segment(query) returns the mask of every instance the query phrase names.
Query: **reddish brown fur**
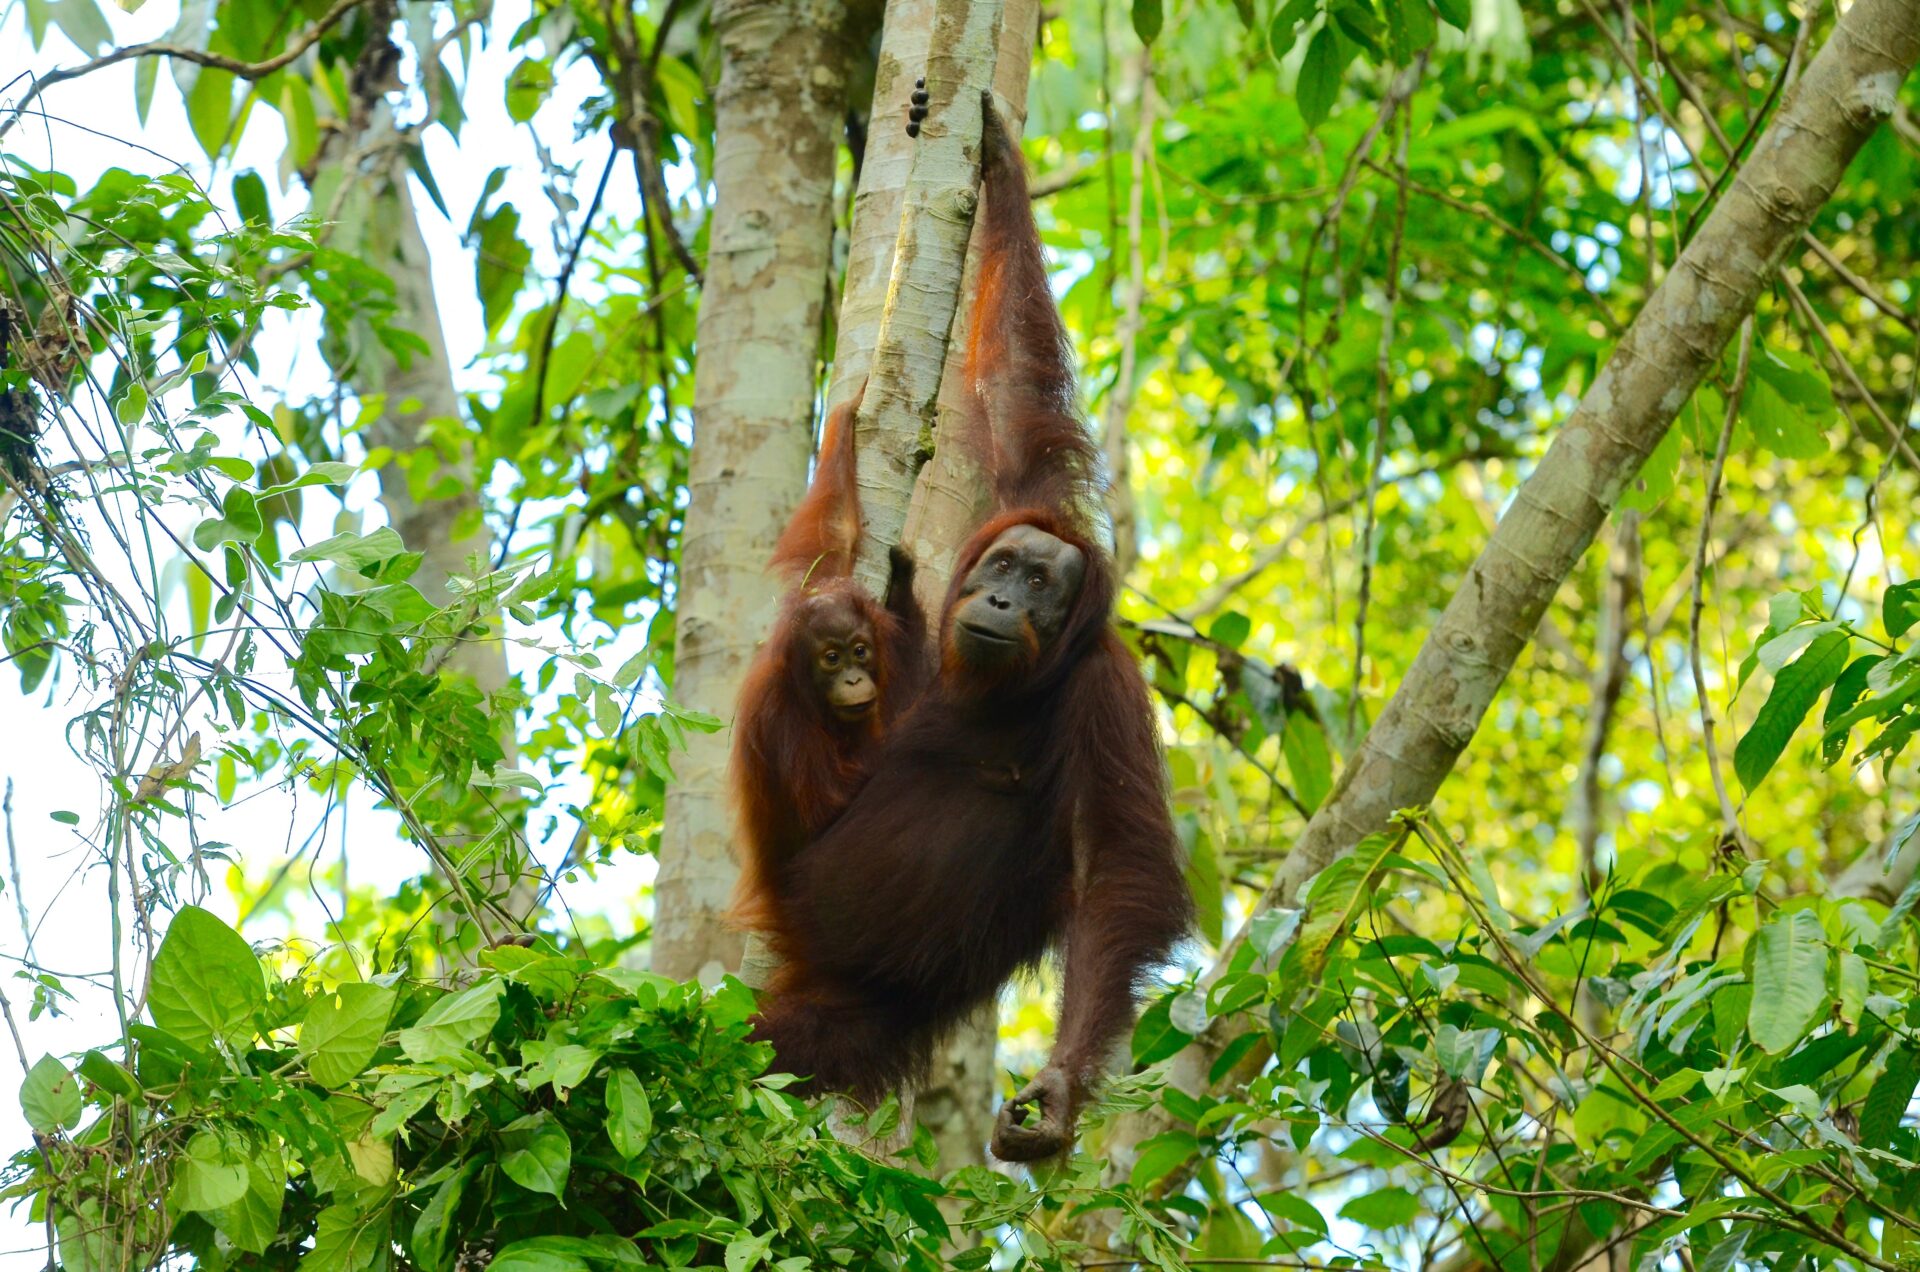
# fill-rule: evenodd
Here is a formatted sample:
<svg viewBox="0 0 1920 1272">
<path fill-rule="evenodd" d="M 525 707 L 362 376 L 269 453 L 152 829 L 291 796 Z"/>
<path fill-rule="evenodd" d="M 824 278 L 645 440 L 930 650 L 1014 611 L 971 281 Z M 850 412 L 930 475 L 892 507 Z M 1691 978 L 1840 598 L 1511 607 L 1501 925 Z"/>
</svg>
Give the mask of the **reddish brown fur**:
<svg viewBox="0 0 1920 1272">
<path fill-rule="evenodd" d="M 1112 561 L 1090 533 L 1099 455 L 1075 407 L 1072 369 L 1046 277 L 1016 150 L 990 111 L 985 152 L 982 269 L 968 362 L 978 393 L 974 435 L 995 482 L 998 511 L 960 551 L 941 621 L 941 663 L 936 681 L 878 749 L 870 778 L 839 817 L 771 880 L 782 902 L 772 938 L 785 963 L 756 1029 L 775 1046 L 780 1067 L 809 1077 L 811 1088 L 845 1089 L 868 1099 L 921 1075 L 937 1039 L 1056 943 L 1065 943 L 1065 989 L 1053 1065 L 1065 1070 L 1076 1104 L 1094 1079 L 1107 1050 L 1131 1024 L 1139 982 L 1187 930 L 1190 913 L 1147 685 L 1111 623 L 1116 582 Z M 1086 576 L 1058 638 L 1024 665 L 986 682 L 956 652 L 951 629 L 962 582 L 1002 532 L 1025 524 L 1053 534 L 1085 554 Z"/>
<path fill-rule="evenodd" d="M 875 601 L 850 577 L 861 528 L 856 489 L 853 422 L 858 396 L 829 414 L 814 479 L 776 546 L 771 565 L 791 582 L 771 633 L 757 655 L 742 686 L 734 730 L 730 778 L 742 844 L 741 867 L 728 917 L 743 930 L 766 930 L 780 925 L 779 902 L 771 885 L 783 862 L 834 819 L 858 790 L 874 745 L 915 694 L 924 678 L 924 620 L 912 598 L 910 562 L 896 554 L 888 608 Z M 852 723 L 837 719 L 819 693 L 810 668 L 810 635 L 818 622 L 833 612 L 859 619 L 873 636 L 875 655 L 871 670 L 879 696 L 875 711 Z"/>
</svg>

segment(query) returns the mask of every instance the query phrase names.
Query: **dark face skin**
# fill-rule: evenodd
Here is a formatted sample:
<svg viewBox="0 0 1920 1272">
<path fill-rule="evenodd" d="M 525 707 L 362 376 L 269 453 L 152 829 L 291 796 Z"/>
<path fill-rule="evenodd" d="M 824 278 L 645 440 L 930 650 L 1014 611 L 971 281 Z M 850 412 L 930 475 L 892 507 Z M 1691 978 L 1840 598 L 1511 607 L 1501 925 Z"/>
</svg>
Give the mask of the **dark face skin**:
<svg viewBox="0 0 1920 1272">
<path fill-rule="evenodd" d="M 875 638 L 870 628 L 848 605 L 827 603 L 816 606 L 806 617 L 806 647 L 810 672 L 816 692 L 837 720 L 848 724 L 863 719 L 876 705 L 878 698 L 875 662 Z"/>
<path fill-rule="evenodd" d="M 1086 561 L 1082 550 L 1034 526 L 1022 525 L 1009 528 L 995 540 L 963 582 L 953 612 L 951 637 L 955 650 L 968 665 L 983 670 L 1003 670 L 1038 658 L 1059 636 L 1084 580 Z"/>
</svg>

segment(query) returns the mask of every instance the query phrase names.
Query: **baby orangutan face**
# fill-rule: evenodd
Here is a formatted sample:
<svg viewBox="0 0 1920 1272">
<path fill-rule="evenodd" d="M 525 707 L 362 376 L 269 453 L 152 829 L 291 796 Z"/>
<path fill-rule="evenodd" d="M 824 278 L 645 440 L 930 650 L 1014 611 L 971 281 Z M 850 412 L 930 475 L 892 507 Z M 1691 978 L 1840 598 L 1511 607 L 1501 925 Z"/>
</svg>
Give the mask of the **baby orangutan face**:
<svg viewBox="0 0 1920 1272">
<path fill-rule="evenodd" d="M 854 607 L 835 597 L 822 597 L 809 607 L 805 620 L 806 650 L 814 688 L 834 719 L 845 724 L 859 723 L 873 713 L 879 700 L 875 654 L 875 633 Z"/>
</svg>

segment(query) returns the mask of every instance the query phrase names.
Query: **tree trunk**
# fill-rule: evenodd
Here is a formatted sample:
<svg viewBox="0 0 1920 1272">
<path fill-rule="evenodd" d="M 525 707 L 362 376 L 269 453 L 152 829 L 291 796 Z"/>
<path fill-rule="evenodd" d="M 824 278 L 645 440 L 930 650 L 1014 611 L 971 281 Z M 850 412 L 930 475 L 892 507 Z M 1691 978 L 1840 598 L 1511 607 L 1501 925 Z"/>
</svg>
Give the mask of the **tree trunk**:
<svg viewBox="0 0 1920 1272">
<path fill-rule="evenodd" d="M 905 134 L 907 100 L 917 78 L 928 77 L 930 93 L 938 76 L 929 69 L 939 7 L 934 0 L 892 0 L 886 10 L 861 187 L 855 197 L 844 295 L 839 320 L 831 400 L 844 401 L 872 375 L 896 268 L 896 248 L 904 254 L 929 250 L 926 236 L 906 240 L 901 222 L 910 180 L 960 182 L 973 193 L 978 155 L 948 144 L 938 163 L 915 163 L 919 149 L 935 145 L 935 126 L 946 128 L 941 112 L 969 112 L 978 137 L 977 84 L 991 81 L 997 108 L 1017 135 L 1022 126 L 1039 20 L 1038 0 L 1004 0 L 990 55 L 942 64 L 948 75 L 965 80 L 936 100 L 919 140 Z M 897 539 L 917 560 L 916 593 L 929 612 L 937 612 L 948 584 L 953 554 L 985 508 L 982 477 L 958 443 L 968 390 L 962 370 L 976 256 L 968 237 L 959 288 L 949 286 L 951 309 L 935 298 L 919 309 L 922 340 L 929 313 L 947 312 L 942 363 L 895 361 L 893 374 L 911 369 L 924 394 L 929 370 L 938 365 L 931 429 L 914 413 L 910 427 L 861 427 L 858 432 L 862 509 L 868 526 L 870 559 L 879 560 Z M 914 1113 L 935 1135 L 943 1170 L 979 1161 L 991 1130 L 998 1012 L 988 1008 L 962 1029 L 936 1060 L 933 1078 L 916 1100 Z M 929 229 L 950 235 L 941 251 L 952 252 L 954 223 L 936 221 Z M 926 274 L 937 286 L 941 274 L 933 269 Z M 887 480 L 867 483 L 876 472 Z"/>
<path fill-rule="evenodd" d="M 1396 693 L 1293 848 L 1257 908 L 1293 904 L 1303 884 L 1370 834 L 1385 830 L 1394 810 L 1428 804 L 1468 743 L 1556 592 L 1588 547 L 1611 508 L 1712 366 L 1787 252 L 1823 206 L 1854 154 L 1893 108 L 1899 88 L 1920 55 L 1920 7 L 1907 0 L 1858 0 L 1844 15 L 1737 175 L 1645 306 L 1532 475 L 1527 479 L 1430 634 Z M 1229 1031 L 1217 1024 L 1181 1056 L 1176 1081 L 1197 1091 Z M 1118 1145 L 1108 1160 L 1123 1177 L 1131 1167 L 1131 1152 Z M 1137 1145 L 1146 1127 L 1128 1124 L 1115 1139 Z M 1216 971 L 1230 964 L 1230 949 L 1216 962 Z"/>
<path fill-rule="evenodd" d="M 772 614 L 778 594 L 765 569 L 773 544 L 806 484 L 817 356 L 832 244 L 832 193 L 845 97 L 848 13 L 843 0 L 719 0 L 712 16 L 723 54 L 716 99 L 715 202 L 697 331 L 696 424 L 679 582 L 674 698 L 683 704 L 730 719 L 741 679 Z M 740 961 L 741 941 L 721 923 L 735 871 L 725 790 L 727 734 L 693 737 L 668 796 L 655 890 L 652 965 L 662 975 L 711 980 Z"/>
<path fill-rule="evenodd" d="M 461 413 L 431 275 L 431 263 L 410 190 L 405 150 L 394 143 L 394 124 L 384 103 L 373 103 L 363 133 L 333 132 L 335 154 L 317 160 L 310 198 L 315 210 L 329 210 L 332 219 L 359 229 L 358 241 L 331 245 L 377 265 L 395 282 L 393 325 L 418 337 L 428 347 L 402 364 L 378 341 L 367 341 L 340 376 L 357 397 L 383 396 L 384 408 L 366 432 L 369 447 L 391 449 L 396 457 L 379 471 L 380 499 L 390 522 L 409 550 L 425 554 L 411 581 L 436 606 L 452 601 L 446 582 L 455 574 L 473 574 L 472 559 L 487 561 L 493 546 L 480 516 L 479 482 L 470 447 L 463 448 L 450 467 L 460 493 L 445 499 L 418 500 L 408 485 L 405 457 L 420 449 L 423 431 L 435 420 L 459 420 Z M 445 665 L 473 677 L 484 693 L 500 689 L 508 676 L 504 647 L 498 640 L 463 641 Z M 501 739 L 511 757 L 514 739 L 510 728 Z"/>
</svg>

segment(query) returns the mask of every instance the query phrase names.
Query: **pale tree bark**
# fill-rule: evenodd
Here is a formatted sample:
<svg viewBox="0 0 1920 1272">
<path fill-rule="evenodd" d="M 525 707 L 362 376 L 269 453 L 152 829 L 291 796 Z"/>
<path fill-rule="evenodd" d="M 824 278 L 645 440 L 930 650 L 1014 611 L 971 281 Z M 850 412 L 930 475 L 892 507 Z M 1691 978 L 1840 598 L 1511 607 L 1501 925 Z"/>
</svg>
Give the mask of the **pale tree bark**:
<svg viewBox="0 0 1920 1272">
<path fill-rule="evenodd" d="M 774 542 L 804 489 L 811 449 L 816 362 L 832 247 L 832 196 L 849 58 L 848 13 L 843 0 L 717 0 L 712 17 L 723 55 L 716 97 L 715 201 L 699 318 L 694 441 L 679 581 L 674 696 L 682 704 L 731 719 L 740 681 L 774 610 L 778 592 L 765 570 Z M 652 966 L 663 975 L 711 981 L 740 962 L 741 940 L 721 921 L 735 874 L 725 780 L 728 740 L 725 733 L 692 738 L 668 797 L 655 889 Z"/>
<path fill-rule="evenodd" d="M 1429 804 L 1476 729 L 1557 591 L 1594 538 L 1609 511 L 1715 362 L 1791 247 L 1829 197 L 1853 155 L 1893 109 L 1900 86 L 1920 56 L 1920 6 L 1909 0 L 1855 0 L 1734 179 L 1649 300 L 1532 475 L 1526 480 L 1422 647 L 1394 696 L 1289 854 L 1257 908 L 1295 904 L 1306 882 L 1371 834 L 1386 830 L 1394 810 Z M 1183 1054 L 1174 1081 L 1190 1090 L 1204 1090 L 1208 1068 L 1231 1032 L 1219 1022 Z M 1132 1168 L 1132 1149 L 1150 1130 L 1139 1117 L 1116 1129 L 1109 1163 L 1122 1177 Z M 1217 961 L 1215 974 L 1230 963 L 1231 948 Z"/>
<path fill-rule="evenodd" d="M 990 84 L 1000 113 L 1017 135 L 1023 123 L 1039 18 L 1038 0 L 999 0 L 998 30 L 980 29 L 987 10 L 967 16 L 934 0 L 892 0 L 886 10 L 861 187 L 855 197 L 844 294 L 839 319 L 831 401 L 842 402 L 873 375 L 877 384 L 862 406 L 876 407 L 887 392 L 879 382 L 899 375 L 908 385 L 887 398 L 889 417 L 878 426 L 863 413 L 857 432 L 869 561 L 883 561 L 892 542 L 904 543 L 917 562 L 916 595 L 927 611 L 936 613 L 948 584 L 952 556 L 984 508 L 984 481 L 959 441 L 967 391 L 962 368 L 975 262 L 969 225 L 977 175 L 980 87 Z M 912 1111 L 936 1138 L 942 1170 L 980 1161 L 992 1125 L 998 1011 L 989 1004 L 944 1047 Z M 915 293 L 906 315 L 896 315 L 896 341 L 915 341 L 915 358 L 898 357 L 878 372 L 874 360 L 896 275 L 896 254 L 908 285 L 946 291 L 946 296 Z M 908 95 L 921 77 L 927 78 L 931 109 L 918 140 L 905 134 Z M 922 190 L 907 216 L 923 220 L 929 206 L 968 210 L 965 224 L 940 215 L 908 236 L 901 219 L 910 183 Z M 932 66 L 932 51 L 957 25 L 973 42 Z M 959 116 L 969 117 L 971 143 L 948 129 Z M 945 339 L 920 346 L 945 311 Z M 932 415 L 905 403 L 924 401 L 931 388 Z"/>
</svg>

